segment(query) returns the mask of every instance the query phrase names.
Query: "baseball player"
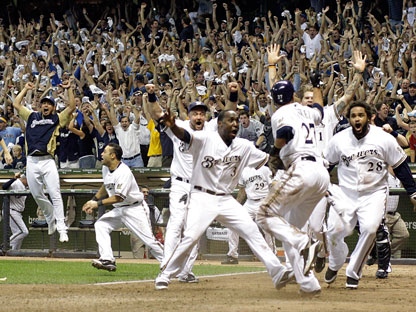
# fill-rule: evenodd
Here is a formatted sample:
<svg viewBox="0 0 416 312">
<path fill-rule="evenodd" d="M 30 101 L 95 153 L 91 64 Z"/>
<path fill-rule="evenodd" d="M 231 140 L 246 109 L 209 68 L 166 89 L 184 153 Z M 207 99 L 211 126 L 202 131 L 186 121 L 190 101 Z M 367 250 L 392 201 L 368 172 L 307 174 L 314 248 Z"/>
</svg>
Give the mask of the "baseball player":
<svg viewBox="0 0 416 312">
<path fill-rule="evenodd" d="M 342 210 L 329 209 L 329 220 L 333 219 L 331 214 L 340 214 L 343 221 L 344 227 L 337 230 L 328 229 L 329 264 L 325 276 L 325 281 L 332 284 L 336 279 L 338 270 L 343 266 L 349 250 L 343 238 L 350 235 L 358 222 L 360 226 L 360 235 L 356 246 L 350 257 L 349 263 L 346 269 L 347 280 L 346 287 L 352 289 L 358 288 L 359 281 L 365 261 L 374 243 L 377 231 L 384 215 L 388 191 L 387 179 L 388 173 L 387 167 L 391 166 L 395 174 L 399 178 L 410 197 L 412 202 L 415 202 L 416 192 L 416 186 L 409 167 L 406 161 L 406 156 L 394 138 L 383 130 L 370 124 L 372 115 L 371 107 L 363 102 L 352 102 L 346 114 L 351 127 L 335 135 L 330 141 L 325 152 L 325 157 L 331 165 L 338 165 L 338 174 L 339 188 L 344 196 Z"/>
<path fill-rule="evenodd" d="M 68 242 L 67 227 L 65 223 L 64 207 L 60 190 L 59 174 L 54 159 L 54 155 L 56 147 L 56 139 L 59 134 L 59 128 L 65 126 L 69 121 L 72 113 L 75 109 L 75 102 L 71 82 L 67 81 L 66 83 L 61 85 L 66 91 L 68 95 L 68 105 L 59 115 L 56 111 L 56 104 L 53 98 L 49 97 L 45 97 L 40 100 L 40 111 L 32 111 L 22 104 L 24 98 L 28 90 L 32 90 L 35 86 L 29 81 L 15 99 L 13 105 L 22 119 L 27 123 L 25 136 L 27 148 L 27 161 L 26 174 L 29 187 L 35 201 L 42 210 L 48 224 L 48 234 L 51 235 L 57 230 L 59 233 L 59 242 Z M 43 191 L 46 186 L 50 200 Z"/>
<path fill-rule="evenodd" d="M 10 230 L 11 228 L 10 246 L 12 250 L 20 250 L 24 239 L 29 233 L 26 225 L 23 220 L 22 213 L 25 208 L 25 203 L 27 196 L 15 195 L 17 196 L 10 196 Z M 25 175 L 17 172 L 12 179 L 3 184 L 2 189 L 5 190 L 25 190 L 27 187 L 27 180 Z"/>
<path fill-rule="evenodd" d="M 167 289 L 171 278 L 180 271 L 188 254 L 201 236 L 214 219 L 220 222 L 244 238 L 253 252 L 265 265 L 275 287 L 280 288 L 286 285 L 291 280 L 291 271 L 286 269 L 267 245 L 256 224 L 232 195 L 242 171 L 246 167 L 259 168 L 267 162 L 268 155 L 257 149 L 251 142 L 236 137 L 238 130 L 238 114 L 231 110 L 223 110 L 218 116 L 217 122 L 218 126 L 218 132 L 195 131 L 192 135 L 184 129 L 179 127 L 175 123 L 175 119 L 168 110 L 164 118 L 165 125 L 171 128 L 172 132 L 189 146 L 189 151 L 193 158 L 193 172 L 190 183 L 192 188 L 188 208 L 188 212 L 185 224 L 183 237 L 181 242 L 155 281 L 155 286 L 157 290 Z M 237 102 L 237 92 L 230 92 L 230 102 Z"/>
<path fill-rule="evenodd" d="M 109 143 L 105 148 L 102 154 L 102 166 L 103 184 L 91 201 L 84 203 L 82 210 L 89 214 L 100 206 L 112 205 L 113 209 L 105 213 L 95 222 L 94 226 L 96 234 L 96 238 L 99 248 L 100 258 L 92 260 L 92 264 L 95 268 L 110 271 L 116 271 L 116 264 L 111 245 L 111 232 L 124 226 L 137 236 L 149 247 L 150 251 L 159 262 L 162 261 L 163 255 L 162 245 L 157 241 L 153 235 L 150 223 L 149 214 L 149 210 L 143 196 L 129 167 L 121 161 L 123 153 L 121 147 L 114 143 Z"/>
<path fill-rule="evenodd" d="M 252 219 L 255 220 L 258 212 L 260 201 L 265 198 L 268 193 L 268 189 L 272 179 L 272 172 L 267 166 L 263 166 L 258 169 L 247 167 L 243 169 L 239 182 L 239 192 L 237 196 L 237 201 L 242 204 L 249 214 Z M 224 264 L 238 264 L 238 255 L 239 235 L 231 230 L 228 233 L 228 240 L 229 250 L 227 254 L 227 258 L 220 263 Z M 275 245 L 273 237 L 267 232 L 265 232 L 264 237 L 271 250 L 275 253 Z"/>
<path fill-rule="evenodd" d="M 362 55 L 361 51 L 354 51 L 351 65 L 356 71 L 351 82 L 342 97 L 332 104 L 324 107 L 324 116 L 320 124 L 315 127 L 318 153 L 321 157 L 326 146 L 333 135 L 334 130 L 346 108 L 353 99 L 362 79 L 362 73 L 365 69 L 366 63 L 366 56 Z M 313 233 L 314 237 L 322 242 L 326 242 L 324 224 L 327 208 L 330 205 L 328 200 L 332 193 L 330 192 L 325 196 L 324 196 L 315 208 L 310 216 L 308 224 L 309 230 Z M 321 248 L 318 254 L 315 265 L 315 272 L 320 273 L 325 267 L 326 248 Z M 313 91 L 305 91 L 302 101 L 302 105 L 310 105 L 313 101 Z M 315 81 L 318 86 L 320 81 Z M 330 201 L 331 202 L 335 201 L 333 197 Z"/>
<path fill-rule="evenodd" d="M 169 198 L 169 210 L 170 214 L 165 234 L 164 251 L 164 258 L 161 265 L 163 267 L 168 262 L 179 243 L 182 236 L 183 228 L 186 217 L 186 209 L 189 202 L 189 198 L 191 190 L 191 186 L 190 182 L 192 174 L 192 155 L 188 153 L 183 142 L 176 137 L 168 127 L 165 132 L 173 142 L 173 147 L 174 155 L 170 169 L 171 177 L 171 184 Z M 179 119 L 175 121 L 179 126 L 184 128 L 190 133 L 196 131 L 209 130 L 214 128 L 213 122 L 210 123 L 206 122 L 206 113 L 208 109 L 206 105 L 201 102 L 193 102 L 188 107 L 188 120 L 183 121 Z M 191 271 L 198 254 L 198 249 L 196 244 L 190 254 L 183 271 L 178 274 L 179 281 L 194 283 L 199 281 Z M 148 96 L 149 106 L 145 101 L 145 108 L 147 108 L 154 120 L 158 120 L 164 115 L 161 107 L 157 102 L 153 84 L 147 84 L 146 89 Z"/>
<path fill-rule="evenodd" d="M 272 117 L 272 125 L 275 142 L 271 152 L 271 157 L 280 157 L 286 172 L 277 180 L 273 181 L 268 195 L 262 203 L 256 219 L 264 230 L 269 232 L 283 243 L 284 250 L 293 268 L 297 283 L 300 285 L 300 295 L 313 296 L 319 294 L 321 289 L 318 281 L 310 270 L 310 262 L 314 261 L 320 246 L 320 242 L 314 242 L 311 246 L 308 234 L 300 230 L 306 223 L 316 205 L 324 195 L 329 183 L 329 176 L 322 160 L 316 152 L 314 126 L 320 124 L 322 117 L 322 106 L 316 103 L 312 108 L 293 102 L 294 90 L 293 85 L 288 81 L 279 81 L 272 86 L 272 96 L 275 104 L 278 108 Z M 317 92 L 314 87 L 315 102 L 320 101 L 316 96 Z M 302 252 L 310 246 L 309 253 Z"/>
</svg>

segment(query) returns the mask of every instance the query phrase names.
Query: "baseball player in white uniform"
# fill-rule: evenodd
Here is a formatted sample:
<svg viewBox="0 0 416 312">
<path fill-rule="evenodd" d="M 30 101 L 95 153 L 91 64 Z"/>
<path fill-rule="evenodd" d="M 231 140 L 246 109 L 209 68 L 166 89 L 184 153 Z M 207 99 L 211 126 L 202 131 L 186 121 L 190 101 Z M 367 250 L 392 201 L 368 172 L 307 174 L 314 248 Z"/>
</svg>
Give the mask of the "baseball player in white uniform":
<svg viewBox="0 0 416 312">
<path fill-rule="evenodd" d="M 239 121 L 238 114 L 231 110 L 223 110 L 218 117 L 218 132 L 195 131 L 192 135 L 184 129 L 178 127 L 175 123 L 175 118 L 168 111 L 164 117 L 165 125 L 169 127 L 176 136 L 189 145 L 189 150 L 193 158 L 193 172 L 190 183 L 192 188 L 183 238 L 181 242 L 155 281 L 155 286 L 157 290 L 167 289 L 171 278 L 179 272 L 184 264 L 188 254 L 214 219 L 236 232 L 245 239 L 255 255 L 264 263 L 275 286 L 281 289 L 290 279 L 290 271 L 286 269 L 267 245 L 256 224 L 232 195 L 242 171 L 246 167 L 259 168 L 267 162 L 269 156 L 258 149 L 250 142 L 244 139 L 236 138 Z M 230 99 L 237 99 L 237 92 L 231 92 Z"/>
<path fill-rule="evenodd" d="M 163 250 L 162 246 L 155 238 L 152 232 L 149 215 L 149 208 L 144 200 L 144 196 L 139 187 L 129 167 L 121 161 L 123 153 L 121 147 L 114 143 L 109 143 L 105 148 L 102 154 L 102 166 L 103 184 L 96 194 L 93 199 L 85 203 L 82 210 L 89 214 L 100 206 L 112 205 L 113 209 L 105 213 L 95 222 L 94 226 L 96 234 L 96 238 L 99 248 L 100 259 L 93 259 L 92 265 L 98 269 L 112 271 L 116 271 L 116 265 L 111 246 L 111 232 L 124 226 L 126 227 L 138 237 L 149 247 L 150 251 L 160 263 L 163 257 Z"/>
<path fill-rule="evenodd" d="M 344 95 L 331 105 L 324 106 L 324 116 L 320 124 L 315 127 L 317 147 L 318 155 L 323 156 L 323 152 L 329 141 L 333 136 L 334 130 L 346 108 L 354 97 L 356 91 L 360 85 L 360 81 L 362 80 L 362 72 L 364 71 L 366 64 L 366 56 L 363 56 L 360 51 L 354 51 L 352 65 L 356 71 L 351 82 L 345 92 Z M 336 193 L 336 189 L 322 198 L 313 211 L 309 219 L 308 225 L 308 229 L 313 233 L 314 237 L 322 242 L 326 242 L 325 236 L 325 218 L 328 205 L 328 200 L 332 193 Z M 320 273 L 325 267 L 325 260 L 327 249 L 322 247 L 318 254 L 315 266 L 315 272 Z M 313 91 L 306 91 L 302 100 L 302 105 L 313 105 Z M 336 198 L 332 198 L 329 202 L 333 202 Z M 331 190 L 331 183 L 329 186 L 329 190 Z"/>
<path fill-rule="evenodd" d="M 10 196 L 10 223 L 9 223 L 11 231 L 10 242 L 10 246 L 12 250 L 17 250 L 21 249 L 24 238 L 28 236 L 29 232 L 25 223 L 23 220 L 22 214 L 25 208 L 25 203 L 27 196 L 18 195 Z M 27 186 L 27 180 L 25 175 L 17 172 L 14 177 L 2 185 L 3 190 L 26 190 Z"/>
<path fill-rule="evenodd" d="M 60 190 L 59 174 L 55 162 L 54 157 L 56 146 L 56 139 L 59 134 L 59 128 L 67 125 L 76 106 L 70 80 L 61 85 L 66 91 L 68 95 L 68 105 L 59 115 L 56 111 L 56 104 L 53 98 L 49 97 L 45 97 L 40 100 L 41 107 L 39 111 L 32 111 L 22 104 L 24 98 L 28 90 L 34 89 L 34 83 L 28 82 L 22 90 L 13 101 L 13 105 L 22 119 L 27 122 L 25 136 L 27 148 L 27 161 L 26 174 L 29 187 L 35 201 L 42 210 L 48 224 L 48 234 L 51 235 L 57 230 L 59 233 L 59 242 L 68 242 L 67 227 L 65 223 L 65 218 L 62 197 Z M 49 199 L 44 192 L 45 186 L 48 193 Z"/>
<path fill-rule="evenodd" d="M 322 99 L 320 90 L 314 89 L 315 104 L 310 107 L 293 102 L 294 96 L 294 87 L 289 81 L 279 81 L 273 85 L 271 92 L 275 104 L 278 108 L 272 117 L 272 126 L 275 143 L 270 153 L 272 157 L 280 158 L 286 171 L 277 181 L 273 181 L 268 195 L 261 205 L 257 216 L 257 220 L 264 230 L 270 232 L 281 241 L 289 261 L 293 268 L 297 283 L 300 285 L 300 295 L 314 296 L 320 293 L 321 288 L 317 279 L 310 270 L 311 264 L 315 259 L 320 246 L 320 242 L 315 242 L 310 245 L 310 238 L 308 234 L 300 230 L 306 223 L 315 207 L 327 190 L 329 182 L 329 176 L 322 159 L 317 153 L 315 137 L 315 126 L 319 125 L 323 116 Z"/>
<path fill-rule="evenodd" d="M 247 167 L 243 169 L 239 182 L 239 192 L 237 196 L 237 201 L 243 204 L 243 208 L 246 209 L 252 219 L 255 220 L 258 212 L 260 201 L 264 199 L 268 193 L 269 187 L 272 180 L 272 172 L 267 166 L 263 166 L 258 169 Z M 227 254 L 227 259 L 221 263 L 223 264 L 238 264 L 238 255 L 239 237 L 238 233 L 229 230 L 228 235 L 228 240 L 229 250 Z M 274 239 L 268 232 L 264 232 L 264 237 L 268 245 L 273 252 L 275 252 L 275 246 Z"/>
<path fill-rule="evenodd" d="M 171 179 L 171 184 L 169 196 L 169 210 L 170 214 L 165 234 L 164 251 L 164 257 L 160 267 L 165 266 L 180 242 L 186 217 L 187 207 L 191 190 L 191 180 L 193 164 L 192 155 L 187 152 L 185 143 L 177 138 L 168 127 L 164 130 L 172 141 L 174 154 L 170 169 Z M 177 118 L 175 122 L 178 126 L 183 128 L 191 134 L 195 131 L 210 130 L 214 130 L 214 122 L 206 122 L 206 113 L 208 108 L 203 102 L 194 102 L 188 105 L 188 115 L 189 119 L 184 121 Z M 190 254 L 183 271 L 178 274 L 179 281 L 193 283 L 198 282 L 198 280 L 192 272 L 192 268 L 198 255 L 198 247 L 196 244 Z M 147 84 L 146 89 L 148 93 L 149 105 L 145 104 L 153 119 L 158 121 L 163 114 L 162 107 L 158 104 L 154 92 L 154 84 Z"/>
<path fill-rule="evenodd" d="M 335 231 L 328 228 L 329 265 L 325 275 L 325 281 L 332 284 L 336 279 L 338 270 L 343 266 L 349 249 L 344 241 L 345 236 L 350 235 L 359 221 L 360 227 L 360 235 L 356 246 L 350 257 L 349 263 L 346 269 L 347 280 L 346 287 L 353 289 L 357 288 L 365 261 L 374 243 L 377 230 L 385 213 L 388 190 L 387 176 L 389 164 L 410 196 L 413 203 L 416 196 L 416 186 L 409 167 L 406 161 L 406 155 L 393 137 L 380 128 L 369 124 L 372 114 L 371 107 L 363 102 L 353 102 L 348 109 L 347 116 L 351 127 L 342 131 L 334 136 L 330 141 L 325 152 L 325 157 L 331 165 L 338 165 L 338 175 L 339 187 L 344 196 L 342 209 L 330 209 L 329 221 L 332 217 L 331 214 L 340 214 L 344 224 L 344 228 Z"/>
</svg>

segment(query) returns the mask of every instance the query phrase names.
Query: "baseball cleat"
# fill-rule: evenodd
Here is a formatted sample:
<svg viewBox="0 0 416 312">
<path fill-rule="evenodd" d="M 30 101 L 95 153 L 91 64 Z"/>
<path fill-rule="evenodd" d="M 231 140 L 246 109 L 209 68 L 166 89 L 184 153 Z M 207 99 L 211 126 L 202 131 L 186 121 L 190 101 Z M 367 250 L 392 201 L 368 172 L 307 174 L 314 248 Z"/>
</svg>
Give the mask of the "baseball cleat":
<svg viewBox="0 0 416 312">
<path fill-rule="evenodd" d="M 322 272 L 325 267 L 326 262 L 326 258 L 324 257 L 319 257 L 319 255 L 316 259 L 316 260 L 314 268 L 315 272 L 318 273 Z"/>
<path fill-rule="evenodd" d="M 116 265 L 115 261 L 107 260 L 96 259 L 92 260 L 92 266 L 98 269 L 106 270 L 112 272 L 116 271 Z"/>
<path fill-rule="evenodd" d="M 158 290 L 163 290 L 168 289 L 168 282 L 162 281 L 156 281 L 155 284 L 155 289 Z"/>
<path fill-rule="evenodd" d="M 199 283 L 199 279 L 192 273 L 190 273 L 185 277 L 179 277 L 179 282 L 184 283 Z"/>
<path fill-rule="evenodd" d="M 239 263 L 238 259 L 230 256 L 227 256 L 227 259 L 221 262 L 221 264 L 237 264 Z"/>
<path fill-rule="evenodd" d="M 61 243 L 68 242 L 69 240 L 68 236 L 66 232 L 61 232 L 59 233 L 60 237 L 59 240 Z"/>
<path fill-rule="evenodd" d="M 283 274 L 282 278 L 276 283 L 275 288 L 279 290 L 280 289 L 286 286 L 287 284 L 293 280 L 294 280 L 294 274 L 293 270 L 289 269 L 291 270 L 286 270 Z"/>
<path fill-rule="evenodd" d="M 388 272 L 382 269 L 378 269 L 376 273 L 376 278 L 380 279 L 384 279 L 388 278 Z"/>
<path fill-rule="evenodd" d="M 299 291 L 300 296 L 304 298 L 308 298 L 319 297 L 321 293 L 321 289 L 316 290 L 308 292 L 301 289 Z"/>
<path fill-rule="evenodd" d="M 323 244 L 319 241 L 313 242 L 312 240 L 312 243 L 307 245 L 301 252 L 302 257 L 303 255 L 304 261 L 304 272 L 303 270 L 304 275 L 308 275 L 314 264 L 318 253 L 322 245 Z"/>
<path fill-rule="evenodd" d="M 346 288 L 349 289 L 357 289 L 358 287 L 358 283 L 359 281 L 353 278 L 349 277 L 347 277 Z"/>
<path fill-rule="evenodd" d="M 325 274 L 324 281 L 329 284 L 333 283 L 336 280 L 338 271 L 330 270 L 332 269 L 328 268 Z"/>
</svg>

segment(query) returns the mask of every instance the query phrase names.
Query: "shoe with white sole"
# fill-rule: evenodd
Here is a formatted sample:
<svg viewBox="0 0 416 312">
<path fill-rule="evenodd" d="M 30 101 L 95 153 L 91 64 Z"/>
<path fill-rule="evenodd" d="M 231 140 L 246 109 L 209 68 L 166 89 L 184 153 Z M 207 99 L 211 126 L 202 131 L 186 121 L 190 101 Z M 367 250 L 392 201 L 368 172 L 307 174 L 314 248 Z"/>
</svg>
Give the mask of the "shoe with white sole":
<svg viewBox="0 0 416 312">
<path fill-rule="evenodd" d="M 116 265 L 115 261 L 98 259 L 93 259 L 92 262 L 92 266 L 98 269 L 105 270 L 112 272 L 116 271 Z"/>
<path fill-rule="evenodd" d="M 66 231 L 61 231 L 63 232 L 59 232 L 60 238 L 59 236 L 59 241 L 62 243 L 70 241 L 69 240 L 69 238 Z"/>
<path fill-rule="evenodd" d="M 301 252 L 302 257 L 303 255 L 304 261 L 304 270 L 303 272 L 305 276 L 309 274 L 315 263 L 316 258 L 321 248 L 322 244 L 320 241 L 317 241 L 309 243 L 308 244 Z"/>
</svg>

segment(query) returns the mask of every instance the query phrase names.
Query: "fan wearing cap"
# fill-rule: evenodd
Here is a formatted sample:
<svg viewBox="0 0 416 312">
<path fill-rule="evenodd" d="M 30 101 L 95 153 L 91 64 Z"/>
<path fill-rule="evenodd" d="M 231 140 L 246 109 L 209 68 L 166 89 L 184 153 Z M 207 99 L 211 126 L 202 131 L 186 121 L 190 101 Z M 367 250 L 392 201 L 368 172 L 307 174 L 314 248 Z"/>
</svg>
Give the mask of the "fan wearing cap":
<svg viewBox="0 0 416 312">
<path fill-rule="evenodd" d="M 178 243 L 180 242 L 186 215 L 186 211 L 189 199 L 191 188 L 190 181 L 192 174 L 192 156 L 186 150 L 186 145 L 174 135 L 170 129 L 167 128 L 163 130 L 169 137 L 172 141 L 174 150 L 172 163 L 170 168 L 171 178 L 171 184 L 169 200 L 170 217 L 166 228 L 164 250 L 164 258 L 161 266 L 163 267 L 171 257 Z M 193 102 L 187 106 L 188 120 L 181 120 L 176 117 L 176 123 L 187 130 L 189 133 L 214 129 L 215 126 L 213 122 L 206 122 L 206 114 L 209 108 L 202 102 Z M 149 95 L 147 105 L 151 116 L 155 121 L 159 121 L 164 114 L 163 109 L 158 102 L 155 93 L 155 86 L 152 84 L 147 84 L 146 89 Z M 186 268 L 190 270 L 182 272 L 178 275 L 183 282 L 193 282 L 197 281 L 195 277 L 191 271 L 197 255 L 197 247 L 195 247 L 188 258 Z"/>
<path fill-rule="evenodd" d="M 40 100 L 40 111 L 32 111 L 22 104 L 24 98 L 29 90 L 33 90 L 35 84 L 28 82 L 14 100 L 13 105 L 22 119 L 26 121 L 27 125 L 25 133 L 27 156 L 27 178 L 29 187 L 33 197 L 37 204 L 42 210 L 48 224 L 48 234 L 51 235 L 57 230 L 59 233 L 59 242 L 68 242 L 67 228 L 65 224 L 64 208 L 61 194 L 59 176 L 54 159 L 56 144 L 56 140 L 59 133 L 59 128 L 67 125 L 70 120 L 71 115 L 75 109 L 75 103 L 73 91 L 71 87 L 71 82 L 67 81 L 66 83 L 61 85 L 68 94 L 68 105 L 59 115 L 56 111 L 55 99 L 49 97 L 45 97 Z M 50 201 L 44 192 L 44 186 L 49 194 Z"/>
<path fill-rule="evenodd" d="M 416 105 L 416 82 L 411 82 L 409 85 L 409 90 L 408 94 L 406 94 L 405 93 L 404 98 L 411 107 L 413 109 L 415 109 Z"/>
<path fill-rule="evenodd" d="M 10 242 L 10 246 L 12 250 L 17 250 L 21 249 L 22 244 L 25 237 L 28 236 L 29 232 L 23 218 L 22 214 L 25 208 L 25 203 L 27 196 L 10 196 L 10 213 L 10 219 L 9 223 L 11 231 Z M 26 177 L 24 173 L 17 172 L 12 179 L 6 182 L 2 185 L 2 189 L 5 190 L 21 191 L 26 189 L 28 185 Z"/>
</svg>

